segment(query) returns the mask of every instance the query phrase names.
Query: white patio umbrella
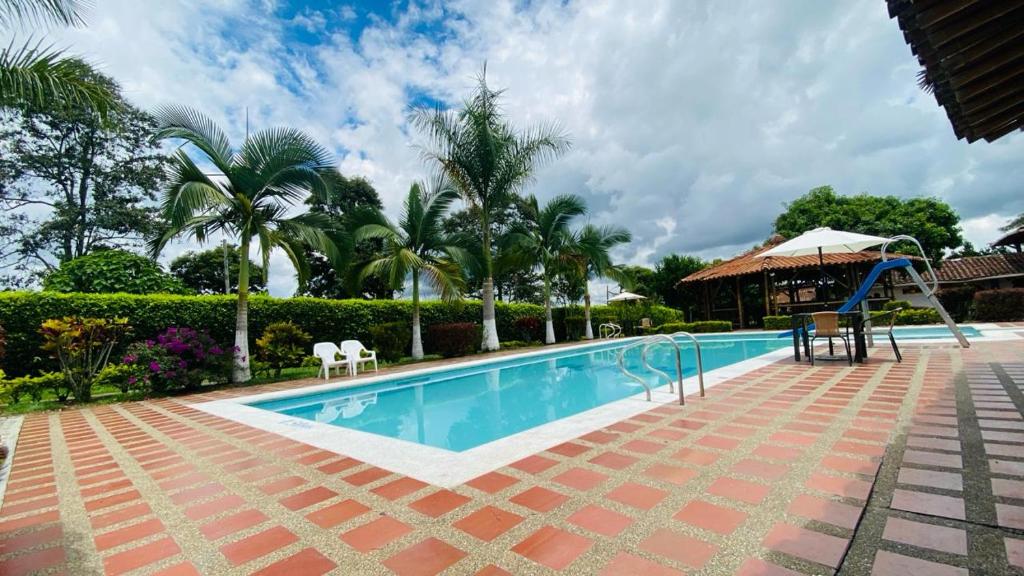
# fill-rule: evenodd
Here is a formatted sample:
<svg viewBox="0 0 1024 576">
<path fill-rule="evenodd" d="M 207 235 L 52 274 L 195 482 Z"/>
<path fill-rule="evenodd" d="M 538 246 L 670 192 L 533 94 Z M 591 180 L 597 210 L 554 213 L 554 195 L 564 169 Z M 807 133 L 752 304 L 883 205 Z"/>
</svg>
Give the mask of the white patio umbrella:
<svg viewBox="0 0 1024 576">
<path fill-rule="evenodd" d="M 755 256 L 759 258 L 770 257 L 791 257 L 817 254 L 819 258 L 819 266 L 824 287 L 825 274 L 823 257 L 823 253 L 856 253 L 870 247 L 879 245 L 887 242 L 888 238 L 843 231 L 839 231 L 826 227 L 821 227 L 804 233 L 797 237 L 793 238 Z"/>
<path fill-rule="evenodd" d="M 623 291 L 617 295 L 612 297 L 607 300 L 608 303 L 615 302 L 619 302 L 639 300 L 646 299 L 646 297 L 644 296 L 626 291 Z"/>
<path fill-rule="evenodd" d="M 821 259 L 823 253 L 855 253 L 870 247 L 879 245 L 887 242 L 888 238 L 843 231 L 839 231 L 826 227 L 821 227 L 804 233 L 797 237 L 782 243 L 755 256 L 760 258 L 774 256 L 792 257 L 818 254 Z"/>
</svg>

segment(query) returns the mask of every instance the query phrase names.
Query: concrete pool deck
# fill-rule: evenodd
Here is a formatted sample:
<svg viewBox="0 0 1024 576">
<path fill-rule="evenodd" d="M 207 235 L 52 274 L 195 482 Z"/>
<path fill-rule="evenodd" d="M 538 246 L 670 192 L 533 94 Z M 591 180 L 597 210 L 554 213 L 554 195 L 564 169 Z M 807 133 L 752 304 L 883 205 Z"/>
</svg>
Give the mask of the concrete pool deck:
<svg viewBox="0 0 1024 576">
<path fill-rule="evenodd" d="M 897 365 L 886 347 L 879 347 L 867 364 L 851 367 L 838 363 L 811 366 L 784 359 L 718 384 L 703 401 L 689 396 L 686 407 L 664 404 L 537 452 L 455 487 L 441 488 L 377 466 L 197 410 L 199 402 L 289 388 L 289 383 L 25 416 L 0 517 L 0 574 L 450 574 L 834 574 L 1024 574 L 1024 340 L 978 343 L 966 351 L 947 344 L 904 344 L 904 362 Z"/>
</svg>

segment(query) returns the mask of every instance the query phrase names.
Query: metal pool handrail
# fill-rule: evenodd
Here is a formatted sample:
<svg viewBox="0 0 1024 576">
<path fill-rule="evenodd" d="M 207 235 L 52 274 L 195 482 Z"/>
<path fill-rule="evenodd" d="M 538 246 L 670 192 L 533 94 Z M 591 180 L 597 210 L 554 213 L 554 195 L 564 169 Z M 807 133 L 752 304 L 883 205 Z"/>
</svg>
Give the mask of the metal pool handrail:
<svg viewBox="0 0 1024 576">
<path fill-rule="evenodd" d="M 645 344 L 641 353 L 641 362 L 644 367 L 664 377 L 668 384 L 670 393 L 675 391 L 673 387 L 673 380 L 668 374 L 650 365 L 646 358 L 648 349 L 658 344 L 667 342 L 675 348 L 676 356 L 676 367 L 679 386 L 681 391 L 683 384 L 683 379 L 681 365 L 681 358 L 679 346 L 672 337 L 662 334 L 658 334 L 647 337 L 643 341 Z"/>
<path fill-rule="evenodd" d="M 619 350 L 617 357 L 617 363 L 619 368 L 625 375 L 641 384 L 645 390 L 646 394 L 646 400 L 651 402 L 651 391 L 650 387 L 644 379 L 628 370 L 625 365 L 624 357 L 627 351 L 638 346 L 644 345 L 645 341 L 641 340 L 628 345 Z"/>
<path fill-rule="evenodd" d="M 684 331 L 680 331 L 672 334 L 673 339 L 678 336 L 683 336 L 688 338 L 694 343 L 697 362 L 697 371 L 700 397 L 705 397 L 705 392 L 703 374 L 702 354 L 699 340 L 692 334 Z M 683 404 L 682 380 L 680 380 L 680 404 Z"/>
<path fill-rule="evenodd" d="M 604 323 L 599 326 L 599 337 L 602 339 L 610 339 L 615 338 L 621 335 L 622 329 L 620 325 L 609 322 L 608 323 Z M 607 328 L 607 336 L 605 331 Z"/>
<path fill-rule="evenodd" d="M 683 387 L 683 374 L 681 366 L 681 353 L 677 342 L 671 336 L 660 334 L 647 337 L 632 343 L 622 348 L 618 353 L 617 362 L 620 369 L 624 374 L 642 385 L 645 389 L 647 401 L 651 401 L 651 388 L 645 380 L 627 369 L 625 365 L 625 355 L 629 350 L 642 346 L 641 361 L 644 367 L 664 377 L 668 383 L 670 391 L 674 391 L 672 378 L 666 373 L 650 365 L 646 358 L 647 349 L 654 345 L 668 343 L 672 345 L 675 350 L 677 375 L 679 384 L 679 391 L 680 405 L 684 404 Z"/>
</svg>

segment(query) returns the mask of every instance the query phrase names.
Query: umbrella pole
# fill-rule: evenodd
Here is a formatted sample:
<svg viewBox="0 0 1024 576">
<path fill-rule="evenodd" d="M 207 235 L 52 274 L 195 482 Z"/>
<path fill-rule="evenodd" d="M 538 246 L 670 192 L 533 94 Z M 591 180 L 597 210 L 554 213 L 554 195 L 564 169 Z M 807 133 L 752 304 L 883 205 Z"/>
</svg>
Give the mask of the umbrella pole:
<svg viewBox="0 0 1024 576">
<path fill-rule="evenodd" d="M 819 263 L 819 268 L 821 276 L 821 285 L 822 289 L 821 291 L 824 304 L 826 309 L 828 308 L 828 291 L 826 277 L 823 260 L 823 252 L 821 246 L 818 247 Z"/>
</svg>

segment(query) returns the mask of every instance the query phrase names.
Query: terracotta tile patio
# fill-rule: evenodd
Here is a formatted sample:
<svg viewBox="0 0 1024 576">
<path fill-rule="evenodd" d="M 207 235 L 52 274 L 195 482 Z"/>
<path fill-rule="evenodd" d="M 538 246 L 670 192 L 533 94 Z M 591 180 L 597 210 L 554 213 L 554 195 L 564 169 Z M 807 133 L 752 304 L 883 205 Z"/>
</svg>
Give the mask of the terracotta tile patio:
<svg viewBox="0 0 1024 576">
<path fill-rule="evenodd" d="M 882 348 L 860 366 L 777 363 L 711 388 L 705 401 L 692 397 L 685 407 L 666 405 L 551 448 L 447 491 L 340 455 L 206 414 L 192 407 L 195 402 L 256 392 L 253 388 L 28 416 L 23 424 L 0 517 L 0 574 L 348 574 L 740 574 L 744 575 L 841 574 L 907 575 L 1024 574 L 1024 343 L 978 343 L 968 351 L 945 345 L 906 346 L 902 365 Z"/>
</svg>

